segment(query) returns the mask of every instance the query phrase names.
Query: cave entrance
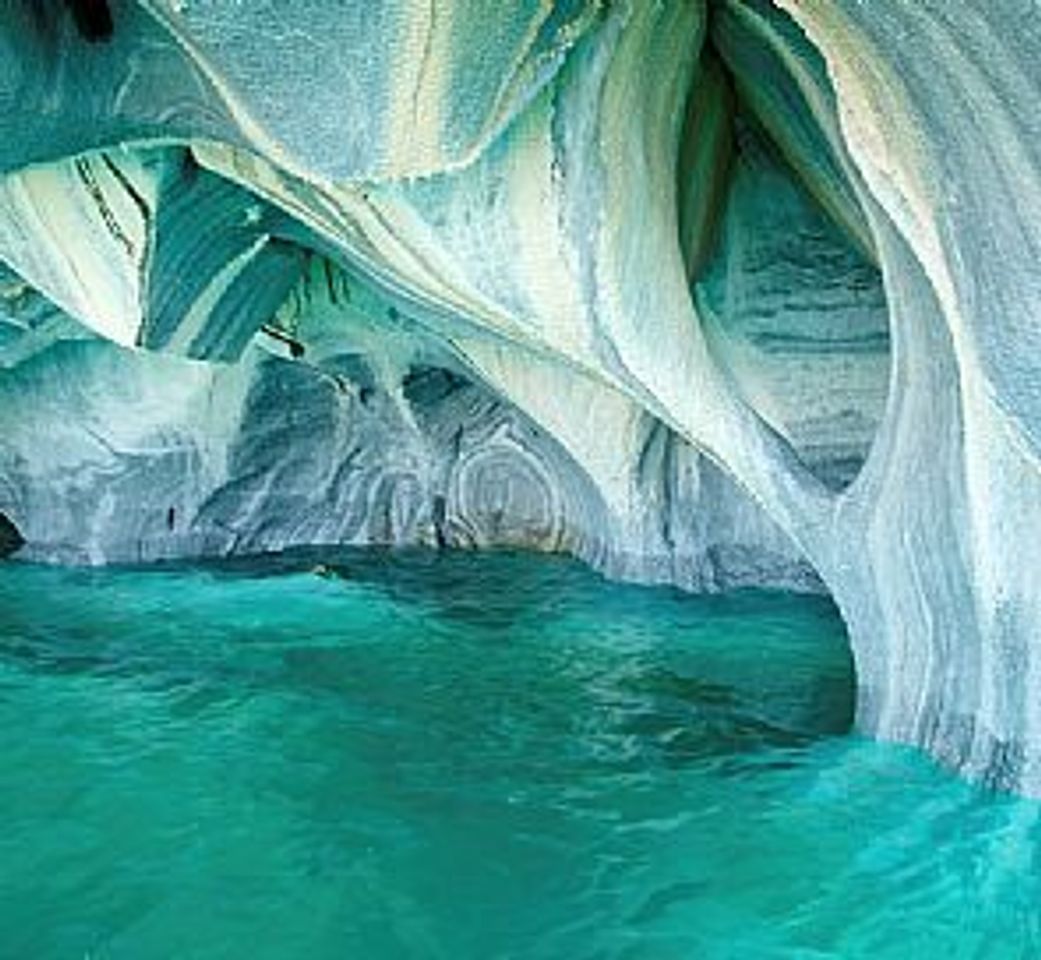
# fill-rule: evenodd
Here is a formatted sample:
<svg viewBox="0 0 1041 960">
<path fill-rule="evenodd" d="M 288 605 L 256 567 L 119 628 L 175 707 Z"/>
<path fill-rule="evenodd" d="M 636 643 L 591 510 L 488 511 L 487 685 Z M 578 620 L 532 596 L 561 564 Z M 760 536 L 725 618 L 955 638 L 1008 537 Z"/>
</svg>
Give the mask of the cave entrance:
<svg viewBox="0 0 1041 960">
<path fill-rule="evenodd" d="M 803 464 L 828 487 L 839 492 L 853 483 L 867 457 L 887 403 L 890 360 L 888 308 L 870 229 L 859 202 L 851 163 L 844 153 L 837 120 L 820 105 L 835 103 L 823 58 L 792 20 L 766 0 L 720 0 L 711 4 L 708 36 L 690 102 L 679 166 L 678 198 L 681 240 L 694 296 L 713 356 L 748 406 L 787 441 Z"/>
</svg>

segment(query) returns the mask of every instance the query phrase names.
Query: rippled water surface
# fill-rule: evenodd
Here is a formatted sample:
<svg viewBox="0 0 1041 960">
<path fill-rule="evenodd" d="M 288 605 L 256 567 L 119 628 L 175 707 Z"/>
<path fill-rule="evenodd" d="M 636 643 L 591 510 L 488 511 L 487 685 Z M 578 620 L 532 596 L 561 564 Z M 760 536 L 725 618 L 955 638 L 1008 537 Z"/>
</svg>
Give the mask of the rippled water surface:
<svg viewBox="0 0 1041 960">
<path fill-rule="evenodd" d="M 544 557 L 347 553 L 223 566 L 99 572 L 8 565 L 0 569 L 0 957 L 20 960 L 194 958 L 403 958 L 597 960 L 612 958 L 1023 958 L 1041 956 L 1038 806 L 969 788 L 912 752 L 848 737 L 853 681 L 842 623 L 825 600 L 756 593 L 709 599 L 608 584 L 573 563 Z"/>
</svg>

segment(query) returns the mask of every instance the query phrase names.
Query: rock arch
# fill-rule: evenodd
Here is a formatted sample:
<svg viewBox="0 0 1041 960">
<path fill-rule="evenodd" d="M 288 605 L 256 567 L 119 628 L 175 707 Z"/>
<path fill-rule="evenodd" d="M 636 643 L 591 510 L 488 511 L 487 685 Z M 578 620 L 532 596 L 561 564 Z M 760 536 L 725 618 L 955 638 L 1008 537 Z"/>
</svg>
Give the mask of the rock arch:
<svg viewBox="0 0 1041 960">
<path fill-rule="evenodd" d="M 634 478 L 651 429 L 661 428 L 726 472 L 816 568 L 848 619 L 860 683 L 859 724 L 866 732 L 917 743 L 974 776 L 1041 793 L 1041 710 L 1038 689 L 1041 576 L 1029 553 L 1041 530 L 1038 280 L 1041 249 L 1041 133 L 1036 118 L 1041 27 L 1012 1 L 868 5 L 849 0 L 627 3 L 511 4 L 491 38 L 464 0 L 435 22 L 423 4 L 394 0 L 365 24 L 312 22 L 302 33 L 326 51 L 315 71 L 278 70 L 260 6 L 245 46 L 228 42 L 228 17 L 212 5 L 113 1 L 114 32 L 105 44 L 88 44 L 69 21 L 9 12 L 0 35 L 1 258 L 85 326 L 120 343 L 150 346 L 157 325 L 190 356 L 224 361 L 256 341 L 313 363 L 336 336 L 363 335 L 381 358 L 381 382 L 391 383 L 401 353 L 378 344 L 435 343 L 444 361 L 506 399 L 562 445 L 615 506 L 617 532 L 602 554 L 647 553 L 649 510 Z M 730 85 L 834 228 L 881 271 L 893 361 L 876 435 L 855 478 L 823 473 L 791 422 L 791 401 L 743 375 L 733 349 L 734 318 L 712 288 L 713 234 L 727 218 L 719 196 L 728 124 L 711 110 Z M 83 159 L 84 151 L 159 142 L 191 159 L 229 219 L 228 258 L 214 260 L 200 289 L 158 318 L 148 287 L 182 169 L 130 149 Z M 344 272 L 354 299 L 307 333 L 277 301 L 305 278 L 313 252 Z M 245 310 L 244 290 L 263 294 Z"/>
</svg>

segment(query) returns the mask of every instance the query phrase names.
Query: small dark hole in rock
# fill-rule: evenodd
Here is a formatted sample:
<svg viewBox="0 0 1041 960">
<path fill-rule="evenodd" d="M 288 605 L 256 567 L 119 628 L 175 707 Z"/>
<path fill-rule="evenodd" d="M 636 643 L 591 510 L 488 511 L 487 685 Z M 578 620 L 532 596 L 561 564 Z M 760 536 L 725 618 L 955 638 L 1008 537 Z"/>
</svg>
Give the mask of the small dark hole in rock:
<svg viewBox="0 0 1041 960">
<path fill-rule="evenodd" d="M 107 0 L 66 0 L 80 35 L 89 42 L 94 43 L 106 41 L 111 38 L 114 31 L 114 24 L 110 8 Z"/>
<path fill-rule="evenodd" d="M 0 559 L 7 557 L 19 549 L 25 542 L 24 538 L 14 523 L 4 514 L 0 512 Z"/>
</svg>

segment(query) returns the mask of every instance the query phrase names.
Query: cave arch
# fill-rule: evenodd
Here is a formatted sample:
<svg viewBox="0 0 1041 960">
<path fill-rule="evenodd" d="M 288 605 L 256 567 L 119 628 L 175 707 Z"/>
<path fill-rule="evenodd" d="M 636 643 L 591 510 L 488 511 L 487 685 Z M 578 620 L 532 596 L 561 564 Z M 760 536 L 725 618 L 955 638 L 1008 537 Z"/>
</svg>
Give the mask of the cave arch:
<svg viewBox="0 0 1041 960">
<path fill-rule="evenodd" d="M 149 224 L 134 201 L 89 207 L 119 176 L 83 153 L 120 144 L 179 143 L 209 172 L 256 195 L 321 239 L 322 255 L 355 265 L 382 297 L 383 333 L 413 320 L 465 365 L 495 372 L 554 435 L 564 433 L 624 505 L 632 464 L 642 451 L 641 417 L 652 416 L 728 472 L 813 563 L 842 607 L 857 655 L 861 730 L 926 747 L 960 768 L 1041 794 L 1041 716 L 1022 679 L 1040 676 L 1041 575 L 1028 550 L 1041 536 L 1036 303 L 1041 244 L 1035 29 L 1006 3 L 865 4 L 851 0 L 570 3 L 535 32 L 535 3 L 500 43 L 480 29 L 438 47 L 449 82 L 421 89 L 402 18 L 310 21 L 294 40 L 326 50 L 315 71 L 282 71 L 266 60 L 265 35 L 196 3 L 181 11 L 145 0 L 119 5 L 118 28 L 106 45 L 87 45 L 71 28 L 49 33 L 18 8 L 0 22 L 1 166 L 9 192 L 0 207 L 0 254 L 46 295 L 110 340 L 142 346 L 139 260 Z M 819 260 L 860 262 L 834 274 L 865 278 L 864 263 L 880 265 L 891 324 L 865 338 L 847 326 L 802 338 L 840 344 L 853 365 L 893 340 L 881 428 L 849 457 L 834 443 L 816 451 L 798 419 L 821 397 L 794 392 L 807 354 L 791 350 L 772 380 L 745 359 L 778 340 L 763 288 L 735 311 L 722 278 L 751 272 L 734 254 L 749 237 L 799 276 L 809 303 L 820 299 Z M 779 190 L 827 241 L 809 265 L 798 263 L 776 232 L 765 247 L 754 225 Z M 256 238 L 257 268 L 273 301 L 298 267 L 296 250 Z M 684 105 L 716 84 L 705 136 L 683 138 Z M 96 223 L 93 235 L 39 219 L 66 199 Z M 341 97 L 354 58 L 372 56 L 364 96 Z M 96 270 L 69 270 L 59 243 L 72 242 Z M 623 527 L 640 547 L 643 518 L 623 512 Z M 270 223 L 250 202 L 240 211 L 244 226 Z M 434 121 L 416 126 L 417 90 Z M 472 106 L 465 133 L 445 120 Z M 864 378 L 881 398 L 882 372 Z M 263 5 L 249 17 L 263 27 Z"/>
<path fill-rule="evenodd" d="M 710 5 L 706 41 L 689 103 L 678 169 L 680 239 L 699 316 L 715 361 L 756 416 L 787 440 L 803 465 L 832 492 L 842 492 L 854 482 L 866 461 L 885 414 L 890 382 L 889 309 L 870 224 L 861 206 L 855 172 L 834 127 L 834 94 L 821 56 L 790 17 L 770 2 L 740 3 L 718 0 Z M 821 104 L 809 101 L 808 87 L 822 99 L 831 115 L 824 119 Z"/>
</svg>

